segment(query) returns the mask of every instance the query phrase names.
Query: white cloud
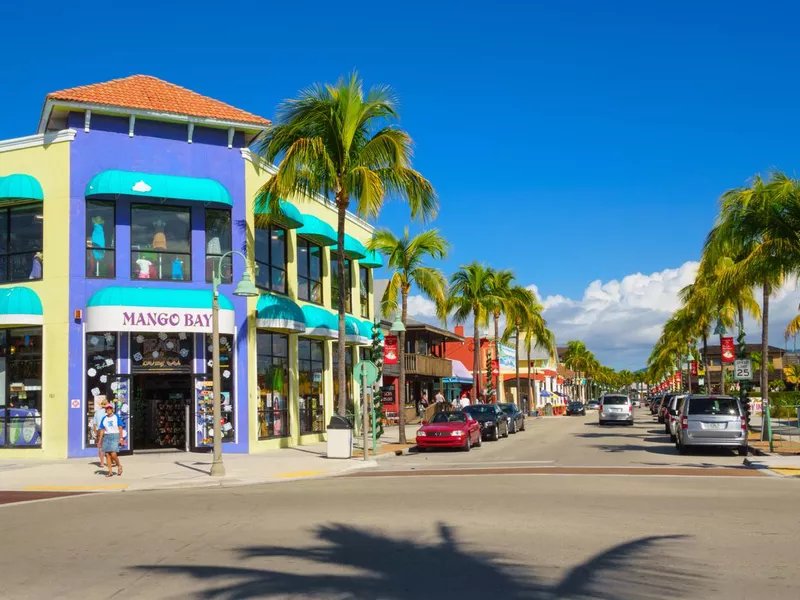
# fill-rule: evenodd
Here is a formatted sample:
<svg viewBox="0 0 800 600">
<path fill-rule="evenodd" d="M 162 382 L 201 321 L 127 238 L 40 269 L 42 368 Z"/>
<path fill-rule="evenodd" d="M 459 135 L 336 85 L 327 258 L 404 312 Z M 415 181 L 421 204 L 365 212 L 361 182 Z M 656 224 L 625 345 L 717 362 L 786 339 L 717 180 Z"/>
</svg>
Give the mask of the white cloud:
<svg viewBox="0 0 800 600">
<path fill-rule="evenodd" d="M 664 323 L 679 306 L 678 292 L 694 280 L 698 263 L 691 260 L 680 266 L 649 274 L 635 273 L 618 280 L 603 281 L 597 280 L 590 283 L 579 300 L 559 295 L 553 295 L 542 298 L 536 285 L 526 286 L 542 301 L 545 316 L 560 345 L 571 339 L 580 339 L 592 350 L 601 362 L 618 369 L 636 369 L 643 368 Z M 770 342 L 774 345 L 784 345 L 783 332 L 786 325 L 798 312 L 800 297 L 796 282 L 791 280 L 775 293 L 770 301 Z M 422 321 L 435 322 L 434 304 L 420 296 L 410 296 L 409 301 L 409 314 Z M 748 318 L 745 323 L 749 342 L 760 341 L 760 324 Z M 471 323 L 466 323 L 467 334 L 471 333 Z M 756 296 L 760 303 L 761 291 L 755 290 Z"/>
</svg>

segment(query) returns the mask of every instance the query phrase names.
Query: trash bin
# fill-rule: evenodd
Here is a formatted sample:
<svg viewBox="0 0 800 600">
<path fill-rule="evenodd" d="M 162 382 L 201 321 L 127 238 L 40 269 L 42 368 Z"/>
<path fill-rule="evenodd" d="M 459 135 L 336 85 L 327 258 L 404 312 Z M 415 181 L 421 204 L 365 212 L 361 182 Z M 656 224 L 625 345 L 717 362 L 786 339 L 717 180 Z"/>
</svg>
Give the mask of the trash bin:
<svg viewBox="0 0 800 600">
<path fill-rule="evenodd" d="M 339 415 L 333 415 L 330 420 L 327 430 L 327 458 L 333 458 L 348 459 L 352 457 L 353 439 L 353 428 L 350 422 L 345 418 Z"/>
</svg>

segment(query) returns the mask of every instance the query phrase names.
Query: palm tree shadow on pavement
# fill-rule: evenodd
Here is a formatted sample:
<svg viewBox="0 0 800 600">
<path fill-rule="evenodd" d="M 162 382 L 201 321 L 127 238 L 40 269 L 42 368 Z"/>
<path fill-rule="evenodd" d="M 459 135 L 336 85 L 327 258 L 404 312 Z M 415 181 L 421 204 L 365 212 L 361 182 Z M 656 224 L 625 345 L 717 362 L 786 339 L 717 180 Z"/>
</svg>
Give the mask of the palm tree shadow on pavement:
<svg viewBox="0 0 800 600">
<path fill-rule="evenodd" d="M 661 598 L 703 597 L 699 584 L 709 579 L 669 547 L 688 536 L 676 535 L 644 537 L 612 547 L 571 568 L 561 580 L 555 582 L 535 576 L 531 567 L 488 552 L 468 549 L 456 539 L 453 528 L 441 522 L 438 526 L 439 539 L 433 543 L 384 536 L 380 532 L 338 524 L 321 526 L 316 533 L 320 544 L 301 548 L 262 546 L 239 549 L 241 562 L 259 560 L 258 566 L 166 565 L 140 565 L 132 568 L 154 574 L 165 573 L 190 576 L 214 585 L 195 595 L 200 598 L 226 599 L 303 597 L 308 598 L 411 600 L 434 598 L 531 600 L 548 599 L 654 600 Z M 287 572 L 278 568 L 289 563 L 296 568 L 300 560 L 309 562 L 307 573 Z"/>
</svg>

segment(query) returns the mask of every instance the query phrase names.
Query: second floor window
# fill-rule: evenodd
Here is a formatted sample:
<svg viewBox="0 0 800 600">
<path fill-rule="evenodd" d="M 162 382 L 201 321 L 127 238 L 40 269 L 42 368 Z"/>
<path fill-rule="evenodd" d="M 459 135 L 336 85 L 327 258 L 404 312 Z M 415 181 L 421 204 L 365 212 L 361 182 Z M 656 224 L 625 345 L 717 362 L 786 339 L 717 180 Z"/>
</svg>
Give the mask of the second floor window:
<svg viewBox="0 0 800 600">
<path fill-rule="evenodd" d="M 34 205 L 14 207 L 0 210 L 0 282 L 33 280 L 43 279 L 43 205 L 39 203 Z"/>
<path fill-rule="evenodd" d="M 298 298 L 321 305 L 323 301 L 322 290 L 322 247 L 302 239 L 298 239 Z"/>
<path fill-rule="evenodd" d="M 191 214 L 189 208 L 179 207 L 144 205 L 133 205 L 131 209 L 131 278 L 138 280 L 158 280 L 191 281 Z"/>
<path fill-rule="evenodd" d="M 207 209 L 205 213 L 206 259 L 206 281 L 210 283 L 213 275 L 218 269 L 221 256 L 232 249 L 231 211 L 227 210 Z M 222 283 L 232 283 L 232 257 L 228 256 L 222 268 Z"/>
<path fill-rule="evenodd" d="M 257 286 L 277 293 L 286 294 L 286 231 L 279 227 L 271 226 L 266 228 L 256 228 L 255 233 L 255 261 L 258 268 L 255 279 Z"/>
<path fill-rule="evenodd" d="M 366 318 L 370 318 L 369 305 L 369 276 L 370 270 L 365 267 L 359 267 L 359 289 L 361 313 L 361 317 Z"/>
<path fill-rule="evenodd" d="M 86 206 L 86 277 L 91 278 L 115 278 L 116 255 L 115 248 L 115 227 L 116 221 L 115 206 L 114 202 L 87 201 Z"/>
<path fill-rule="evenodd" d="M 349 260 L 345 259 L 344 264 L 344 277 L 340 277 L 338 271 L 338 264 L 335 254 L 331 259 L 330 264 L 331 284 L 332 305 L 335 311 L 339 309 L 339 286 L 343 285 L 345 289 L 345 312 L 352 313 L 351 282 L 351 264 Z"/>
</svg>

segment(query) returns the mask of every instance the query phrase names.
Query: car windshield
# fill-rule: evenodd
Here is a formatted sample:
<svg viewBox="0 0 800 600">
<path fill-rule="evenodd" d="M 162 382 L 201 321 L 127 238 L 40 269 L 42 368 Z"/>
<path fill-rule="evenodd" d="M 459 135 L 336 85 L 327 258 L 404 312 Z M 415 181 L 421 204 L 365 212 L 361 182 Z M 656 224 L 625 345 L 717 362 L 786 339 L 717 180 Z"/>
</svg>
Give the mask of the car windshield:
<svg viewBox="0 0 800 600">
<path fill-rule="evenodd" d="M 603 404 L 612 405 L 622 405 L 628 403 L 628 398 L 624 396 L 607 396 L 603 398 Z"/>
<path fill-rule="evenodd" d="M 514 412 L 516 408 L 516 405 L 508 403 L 505 403 L 497 405 L 505 412 Z"/>
<path fill-rule="evenodd" d="M 473 405 L 465 408 L 465 412 L 472 414 L 492 414 L 496 412 L 495 405 Z"/>
<path fill-rule="evenodd" d="M 460 411 L 456 413 L 437 413 L 433 418 L 431 422 L 434 423 L 439 423 L 458 422 L 462 423 L 466 422 L 466 415 Z"/>
<path fill-rule="evenodd" d="M 693 415 L 720 416 L 739 416 L 739 408 L 737 400 L 733 398 L 719 397 L 713 397 L 711 398 L 693 398 L 689 401 L 688 414 Z"/>
<path fill-rule="evenodd" d="M 582 406 L 583 405 L 579 402 L 573 402 L 569 404 L 571 405 L 569 406 L 574 407 L 578 407 L 578 408 Z"/>
</svg>

